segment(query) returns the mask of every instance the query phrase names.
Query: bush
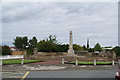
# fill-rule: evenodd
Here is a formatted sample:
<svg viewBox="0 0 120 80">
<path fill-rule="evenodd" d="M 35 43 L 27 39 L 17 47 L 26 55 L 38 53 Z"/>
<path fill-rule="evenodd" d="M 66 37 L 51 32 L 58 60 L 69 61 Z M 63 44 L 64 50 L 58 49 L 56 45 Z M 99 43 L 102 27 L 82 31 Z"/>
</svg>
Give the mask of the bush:
<svg viewBox="0 0 120 80">
<path fill-rule="evenodd" d="M 6 46 L 2 46 L 2 55 L 11 55 L 11 52 L 10 47 L 5 45 Z"/>
</svg>

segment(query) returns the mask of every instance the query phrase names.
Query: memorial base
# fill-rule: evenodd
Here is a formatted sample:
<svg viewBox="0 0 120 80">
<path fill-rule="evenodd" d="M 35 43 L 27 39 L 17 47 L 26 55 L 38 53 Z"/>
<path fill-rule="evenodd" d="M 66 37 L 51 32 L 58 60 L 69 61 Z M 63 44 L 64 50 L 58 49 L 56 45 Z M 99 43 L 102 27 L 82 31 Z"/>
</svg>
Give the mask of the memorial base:
<svg viewBox="0 0 120 80">
<path fill-rule="evenodd" d="M 69 49 L 68 52 L 67 56 L 75 56 L 74 50 L 73 49 Z"/>
</svg>

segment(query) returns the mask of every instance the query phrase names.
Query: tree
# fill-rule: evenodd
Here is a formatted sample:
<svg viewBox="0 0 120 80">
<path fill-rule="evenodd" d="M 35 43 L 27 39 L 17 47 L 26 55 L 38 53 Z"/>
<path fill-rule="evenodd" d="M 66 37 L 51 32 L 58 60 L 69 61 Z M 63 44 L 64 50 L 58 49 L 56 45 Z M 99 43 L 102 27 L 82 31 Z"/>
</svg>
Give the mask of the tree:
<svg viewBox="0 0 120 80">
<path fill-rule="evenodd" d="M 119 56 L 120 56 L 120 47 L 118 46 L 115 47 L 111 50 L 115 51 L 116 55 Z"/>
<path fill-rule="evenodd" d="M 13 41 L 14 46 L 21 50 L 23 50 L 27 49 L 28 43 L 28 37 L 16 37 L 16 39 L 14 39 L 14 43 Z"/>
<path fill-rule="evenodd" d="M 22 40 L 23 49 L 27 49 L 28 43 L 28 37 L 23 37 Z"/>
<path fill-rule="evenodd" d="M 94 47 L 94 51 L 102 51 L 102 49 L 99 43 L 97 43 Z"/>
<path fill-rule="evenodd" d="M 77 51 L 78 51 L 82 50 L 82 47 L 80 45 L 74 44 L 73 45 L 73 49 Z"/>
<path fill-rule="evenodd" d="M 37 41 L 36 37 L 34 37 L 30 40 L 29 41 L 29 47 L 34 48 L 38 47 L 37 46 Z"/>
<path fill-rule="evenodd" d="M 89 51 L 89 39 L 87 39 L 87 51 Z"/>
<path fill-rule="evenodd" d="M 47 52 L 57 52 L 58 51 L 58 47 L 59 43 L 56 37 L 57 36 L 54 36 L 50 35 L 49 37 L 40 41 L 37 45 L 38 51 Z"/>
<path fill-rule="evenodd" d="M 87 50 L 86 46 L 84 44 L 82 48 L 83 50 Z"/>
<path fill-rule="evenodd" d="M 56 44 L 51 43 L 48 41 L 43 40 L 39 42 L 37 46 L 38 50 L 38 51 L 47 52 L 57 52 L 58 50 L 57 46 L 58 47 Z"/>
<path fill-rule="evenodd" d="M 33 55 L 33 49 L 37 47 L 37 38 L 34 36 L 33 38 L 29 40 L 28 46 L 27 53 L 31 55 L 32 53 Z"/>
<path fill-rule="evenodd" d="M 0 55 L 2 55 L 2 46 L 0 46 Z"/>
<path fill-rule="evenodd" d="M 90 48 L 89 51 L 90 52 L 94 52 L 94 48 Z"/>
<path fill-rule="evenodd" d="M 16 40 L 15 38 L 13 43 L 15 46 L 16 47 L 19 49 L 22 49 L 23 47 L 22 41 L 22 37 L 16 37 Z"/>
<path fill-rule="evenodd" d="M 45 40 L 47 41 L 54 44 L 60 44 L 60 42 L 58 42 L 56 35 L 51 35 Z"/>
<path fill-rule="evenodd" d="M 6 46 L 2 46 L 2 55 L 11 55 L 11 52 L 10 47 L 5 45 Z"/>
<path fill-rule="evenodd" d="M 68 48 L 69 50 L 69 45 L 67 44 L 62 44 L 58 45 L 58 52 L 67 52 Z"/>
</svg>

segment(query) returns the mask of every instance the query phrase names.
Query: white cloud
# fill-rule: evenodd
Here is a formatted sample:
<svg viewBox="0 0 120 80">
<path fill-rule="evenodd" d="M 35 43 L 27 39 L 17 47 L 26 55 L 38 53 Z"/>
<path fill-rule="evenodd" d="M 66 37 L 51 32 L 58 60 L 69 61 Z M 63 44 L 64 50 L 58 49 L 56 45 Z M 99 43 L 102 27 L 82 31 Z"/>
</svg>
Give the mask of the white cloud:
<svg viewBox="0 0 120 80">
<path fill-rule="evenodd" d="M 90 37 L 92 43 L 91 45 L 91 46 L 95 45 L 93 43 L 100 42 L 103 46 L 112 45 L 112 46 L 117 45 L 117 34 L 118 36 L 117 29 L 117 3 L 93 3 L 95 2 L 87 3 L 89 2 L 83 3 L 72 3 L 66 2 L 56 3 L 52 2 L 50 3 L 3 3 L 2 10 L 3 8 L 3 38 L 4 44 L 9 43 L 9 45 L 12 45 L 12 42 L 15 37 L 15 36 L 20 35 L 24 36 L 27 35 L 31 37 L 33 36 L 37 36 L 40 40 L 41 39 L 50 35 L 51 34 L 56 34 L 59 40 L 64 43 L 68 43 L 68 36 L 70 27 L 72 28 L 74 37 L 74 43 L 77 43 L 82 45 L 87 43 L 86 42 L 87 37 Z M 6 41 L 7 39 L 8 43 Z"/>
</svg>

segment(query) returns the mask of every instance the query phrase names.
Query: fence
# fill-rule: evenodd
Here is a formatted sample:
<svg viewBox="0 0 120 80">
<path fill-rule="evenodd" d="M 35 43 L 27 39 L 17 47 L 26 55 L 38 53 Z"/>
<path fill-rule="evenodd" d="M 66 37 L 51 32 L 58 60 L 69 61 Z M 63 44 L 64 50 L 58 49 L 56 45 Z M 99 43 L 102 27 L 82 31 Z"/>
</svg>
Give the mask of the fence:
<svg viewBox="0 0 120 80">
<path fill-rule="evenodd" d="M 21 64 L 25 63 L 24 62 L 24 56 L 22 55 L 9 55 L 5 56 L 0 56 L 0 65 L 2 65 L 2 60 L 11 59 L 21 59 Z"/>
<path fill-rule="evenodd" d="M 101 61 L 102 62 L 103 61 L 104 62 L 106 61 L 104 60 L 95 60 L 97 59 L 91 60 L 80 60 L 76 58 L 76 59 L 71 58 L 71 61 L 75 61 L 75 65 L 78 65 L 79 63 L 79 61 L 89 61 L 93 62 L 93 65 L 97 65 L 97 62 Z M 63 64 L 70 62 L 70 60 L 65 60 L 64 56 L 61 61 L 62 65 Z M 110 63 L 113 65 L 115 65 L 115 60 L 109 60 L 105 62 L 112 62 Z M 120 59 L 118 59 L 118 64 L 120 64 Z"/>
</svg>

